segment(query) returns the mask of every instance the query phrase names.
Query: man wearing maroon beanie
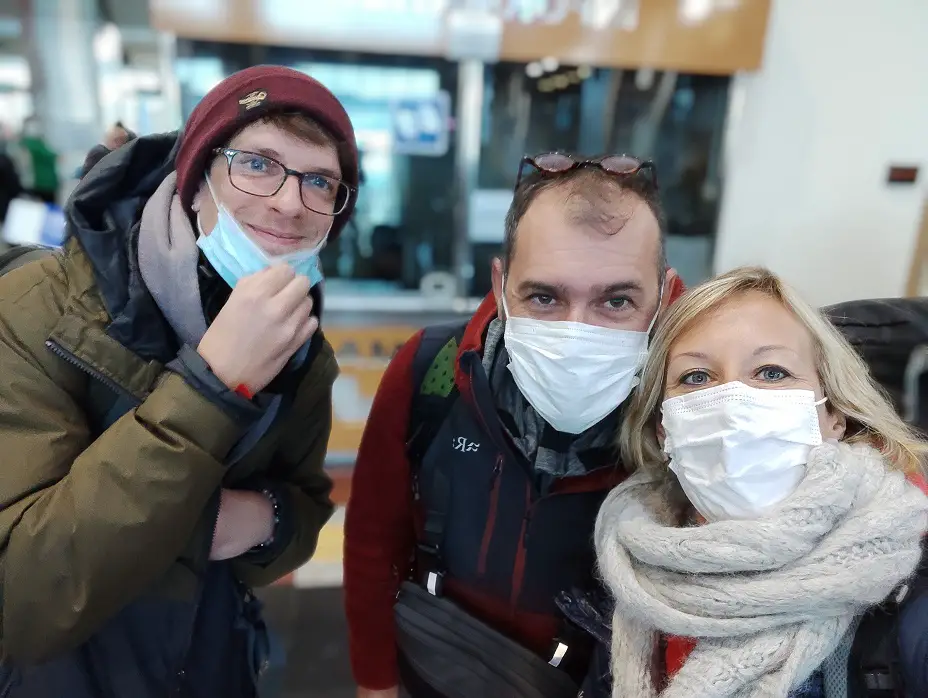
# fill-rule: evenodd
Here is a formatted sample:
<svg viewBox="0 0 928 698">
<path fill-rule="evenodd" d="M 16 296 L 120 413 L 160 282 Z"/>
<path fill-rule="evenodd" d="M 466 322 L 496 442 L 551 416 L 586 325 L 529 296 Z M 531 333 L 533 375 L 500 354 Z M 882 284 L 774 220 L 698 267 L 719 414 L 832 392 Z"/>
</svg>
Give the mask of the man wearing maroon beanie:
<svg viewBox="0 0 928 698">
<path fill-rule="evenodd" d="M 263 694 L 279 662 L 250 589 L 273 582 L 308 561 L 332 508 L 323 462 L 331 423 L 331 392 L 337 369 L 332 350 L 320 331 L 322 300 L 318 251 L 339 234 L 353 210 L 358 182 L 358 155 L 351 122 L 341 104 L 326 88 L 306 75 L 282 67 L 255 67 L 230 76 L 204 97 L 181 133 L 137 138 L 104 156 L 84 177 L 66 207 L 69 236 L 64 249 L 0 277 L 0 446 L 6 473 L 0 484 L 0 696 L 37 698 L 254 698 Z"/>
</svg>

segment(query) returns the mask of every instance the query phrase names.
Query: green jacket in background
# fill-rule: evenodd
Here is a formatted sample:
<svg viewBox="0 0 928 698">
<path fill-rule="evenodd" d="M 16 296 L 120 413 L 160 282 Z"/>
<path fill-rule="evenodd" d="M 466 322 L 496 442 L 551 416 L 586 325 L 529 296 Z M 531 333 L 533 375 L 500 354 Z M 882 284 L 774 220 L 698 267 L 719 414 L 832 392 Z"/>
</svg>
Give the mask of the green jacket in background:
<svg viewBox="0 0 928 698">
<path fill-rule="evenodd" d="M 60 183 L 58 175 L 57 154 L 49 148 L 44 139 L 38 137 L 24 136 L 20 141 L 19 145 L 25 155 L 25 161 L 21 167 L 28 170 L 20 173 L 20 177 L 27 189 L 39 192 L 53 194 L 57 193 Z"/>
</svg>

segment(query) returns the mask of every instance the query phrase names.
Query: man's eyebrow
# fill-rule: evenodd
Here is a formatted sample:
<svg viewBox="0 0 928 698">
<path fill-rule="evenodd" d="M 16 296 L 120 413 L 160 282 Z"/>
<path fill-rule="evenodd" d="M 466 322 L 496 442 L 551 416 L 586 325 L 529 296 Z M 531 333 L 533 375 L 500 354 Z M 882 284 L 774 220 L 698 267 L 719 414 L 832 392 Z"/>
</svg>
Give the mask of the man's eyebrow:
<svg viewBox="0 0 928 698">
<path fill-rule="evenodd" d="M 568 290 L 565 285 L 539 281 L 528 279 L 519 284 L 518 290 L 521 295 L 536 293 L 558 297 L 568 295 Z M 634 292 L 640 293 L 644 290 L 642 284 L 636 281 L 625 281 L 592 288 L 595 297 L 605 297 L 618 295 L 623 293 Z"/>
<path fill-rule="evenodd" d="M 600 297 L 614 296 L 622 293 L 635 292 L 642 293 L 644 289 L 641 283 L 632 280 L 610 284 L 605 286 L 598 286 L 594 288 L 595 294 Z"/>
<path fill-rule="evenodd" d="M 282 155 L 272 148 L 264 147 L 253 147 L 245 145 L 235 149 L 243 151 L 263 155 L 278 160 L 282 160 Z"/>
<path fill-rule="evenodd" d="M 265 147 L 243 147 L 237 149 L 246 152 L 250 152 L 266 156 L 274 159 L 280 162 L 290 169 L 295 169 L 283 162 L 283 156 L 274 149 Z M 320 166 L 315 166 L 302 172 L 303 173 L 324 175 L 336 179 L 341 179 L 341 173 L 328 167 Z"/>
<path fill-rule="evenodd" d="M 562 297 L 567 295 L 567 290 L 566 286 L 559 284 L 553 284 L 529 279 L 521 282 L 518 287 L 519 295 L 524 296 L 534 293 L 556 297 Z"/>
<path fill-rule="evenodd" d="M 305 173 L 310 174 L 314 174 L 327 176 L 333 179 L 341 180 L 341 172 L 325 167 L 314 167 L 310 169 L 305 171 Z"/>
</svg>

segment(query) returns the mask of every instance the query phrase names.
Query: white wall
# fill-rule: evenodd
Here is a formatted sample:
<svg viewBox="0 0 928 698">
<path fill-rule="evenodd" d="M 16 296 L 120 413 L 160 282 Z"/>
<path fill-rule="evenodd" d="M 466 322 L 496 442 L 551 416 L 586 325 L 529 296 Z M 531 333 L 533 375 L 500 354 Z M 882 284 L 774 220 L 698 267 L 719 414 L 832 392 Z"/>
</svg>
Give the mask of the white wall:
<svg viewBox="0 0 928 698">
<path fill-rule="evenodd" d="M 824 304 L 855 298 L 897 296 L 903 294 L 922 206 L 928 187 L 928 0 L 773 0 L 763 68 L 760 72 L 734 78 L 726 157 L 725 185 L 714 268 L 718 273 L 742 264 L 762 263 L 785 277 L 813 303 Z M 917 186 L 886 185 L 885 179 L 889 163 L 918 165 L 921 169 Z"/>
</svg>

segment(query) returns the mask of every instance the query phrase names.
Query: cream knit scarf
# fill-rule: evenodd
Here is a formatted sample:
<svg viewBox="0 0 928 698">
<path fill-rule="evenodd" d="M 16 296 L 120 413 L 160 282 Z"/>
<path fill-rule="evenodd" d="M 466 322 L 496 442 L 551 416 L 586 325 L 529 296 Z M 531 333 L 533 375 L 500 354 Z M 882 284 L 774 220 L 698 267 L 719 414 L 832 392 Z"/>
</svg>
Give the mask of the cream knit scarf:
<svg viewBox="0 0 928 698">
<path fill-rule="evenodd" d="M 857 615 L 885 598 L 914 571 L 920 558 L 920 541 L 928 526 L 928 499 L 900 473 L 887 470 L 879 454 L 869 447 L 825 444 L 812 451 L 805 478 L 795 493 L 773 513 L 759 520 L 718 522 L 689 528 L 669 525 L 660 483 L 640 472 L 610 494 L 599 513 L 595 535 L 600 571 L 617 601 L 612 630 L 613 698 L 653 698 L 658 695 L 653 675 L 658 633 L 698 639 L 697 647 L 660 696 L 666 698 L 785 698 L 833 653 Z"/>
</svg>

